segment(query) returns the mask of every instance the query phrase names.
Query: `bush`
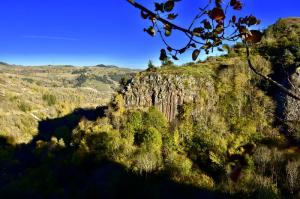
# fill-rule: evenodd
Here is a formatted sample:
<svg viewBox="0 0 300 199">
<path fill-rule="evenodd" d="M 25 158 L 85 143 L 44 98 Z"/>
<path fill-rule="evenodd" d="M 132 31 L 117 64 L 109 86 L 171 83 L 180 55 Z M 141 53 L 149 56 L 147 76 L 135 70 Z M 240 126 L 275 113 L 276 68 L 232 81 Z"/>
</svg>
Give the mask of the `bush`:
<svg viewBox="0 0 300 199">
<path fill-rule="evenodd" d="M 28 104 L 24 102 L 21 102 L 18 106 L 20 110 L 24 112 L 28 112 L 32 110 L 31 106 Z"/>
<path fill-rule="evenodd" d="M 166 162 L 166 170 L 170 172 L 171 174 L 176 175 L 182 175 L 184 176 L 189 174 L 191 170 L 192 166 L 192 161 L 185 156 L 183 155 L 181 155 L 175 152 L 171 152 L 171 153 L 167 155 Z"/>
<path fill-rule="evenodd" d="M 142 132 L 137 134 L 140 135 L 135 137 L 139 140 L 137 140 L 137 143 L 139 143 L 145 146 L 148 150 L 156 152 L 160 152 L 162 145 L 162 137 L 160 133 L 156 128 L 152 127 L 151 127 Z"/>
<path fill-rule="evenodd" d="M 45 102 L 47 102 L 48 106 L 52 106 L 56 104 L 56 96 L 55 96 L 51 94 L 44 94 L 43 97 L 42 97 Z"/>
<path fill-rule="evenodd" d="M 276 185 L 272 180 L 271 178 L 259 176 L 255 176 L 252 181 L 254 188 L 255 191 L 251 198 L 258 198 L 271 199 L 275 199 L 280 198 L 280 193 Z"/>
<path fill-rule="evenodd" d="M 286 175 L 288 188 L 291 194 L 293 194 L 295 190 L 299 187 L 299 169 L 300 165 L 299 162 L 293 162 L 289 161 L 286 167 L 286 171 L 287 177 Z"/>
<path fill-rule="evenodd" d="M 151 151 L 147 151 L 147 149 L 143 148 L 136 154 L 135 159 L 135 163 L 133 169 L 134 170 L 138 172 L 142 175 L 143 173 L 147 173 L 146 174 L 154 171 L 158 169 L 161 164 L 161 157 L 156 153 Z"/>
<path fill-rule="evenodd" d="M 151 107 L 148 112 L 144 115 L 143 120 L 144 126 L 147 128 L 151 127 L 155 127 L 161 134 L 165 134 L 168 129 L 168 122 L 165 116 L 159 111 L 154 108 L 156 107 Z"/>
</svg>

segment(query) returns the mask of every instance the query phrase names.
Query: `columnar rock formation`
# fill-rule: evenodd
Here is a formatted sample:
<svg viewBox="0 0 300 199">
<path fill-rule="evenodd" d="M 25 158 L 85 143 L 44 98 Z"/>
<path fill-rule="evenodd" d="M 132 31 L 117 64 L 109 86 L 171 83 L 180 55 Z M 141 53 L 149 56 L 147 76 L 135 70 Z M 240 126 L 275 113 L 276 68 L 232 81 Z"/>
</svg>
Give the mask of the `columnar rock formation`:
<svg viewBox="0 0 300 199">
<path fill-rule="evenodd" d="M 181 105 L 185 103 L 189 103 L 194 102 L 198 99 L 200 89 L 213 89 L 213 85 L 208 82 L 206 82 L 202 79 L 194 77 L 190 75 L 183 75 L 151 73 L 147 73 L 140 75 L 136 76 L 129 85 L 125 88 L 124 93 L 125 106 L 128 108 L 146 108 L 154 106 L 163 113 L 164 113 L 168 120 L 171 121 L 175 119 L 179 109 Z"/>
</svg>

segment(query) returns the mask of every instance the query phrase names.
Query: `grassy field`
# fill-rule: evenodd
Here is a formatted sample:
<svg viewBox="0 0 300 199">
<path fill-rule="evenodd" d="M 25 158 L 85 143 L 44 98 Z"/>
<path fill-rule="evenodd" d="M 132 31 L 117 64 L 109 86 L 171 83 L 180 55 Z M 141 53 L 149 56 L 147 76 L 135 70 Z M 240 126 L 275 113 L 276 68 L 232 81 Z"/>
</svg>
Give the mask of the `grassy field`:
<svg viewBox="0 0 300 199">
<path fill-rule="evenodd" d="M 0 63 L 0 135 L 11 137 L 16 143 L 28 143 L 37 132 L 38 121 L 50 118 L 62 117 L 77 108 L 94 108 L 98 106 L 105 105 L 110 99 L 116 87 L 118 87 L 120 79 L 125 76 L 135 73 L 136 71 L 128 69 L 122 69 L 114 67 L 82 67 L 60 66 L 41 66 L 31 67 L 13 66 Z"/>
</svg>

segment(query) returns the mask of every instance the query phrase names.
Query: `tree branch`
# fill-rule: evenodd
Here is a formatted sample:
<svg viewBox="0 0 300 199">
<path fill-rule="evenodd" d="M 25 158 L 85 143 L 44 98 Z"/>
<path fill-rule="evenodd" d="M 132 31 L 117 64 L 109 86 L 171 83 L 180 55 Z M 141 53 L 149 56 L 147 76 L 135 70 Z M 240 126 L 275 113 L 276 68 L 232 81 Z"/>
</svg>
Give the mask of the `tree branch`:
<svg viewBox="0 0 300 199">
<path fill-rule="evenodd" d="M 133 0 L 127 0 L 130 4 L 144 12 L 145 12 L 151 16 L 155 16 L 157 20 L 163 23 L 163 24 L 167 24 L 171 26 L 174 29 L 176 29 L 185 33 L 187 33 L 191 35 L 193 35 L 192 31 L 189 30 L 176 25 L 165 19 L 160 17 L 160 16 L 151 11 L 140 4 L 136 2 Z"/>
<path fill-rule="evenodd" d="M 251 60 L 250 57 L 250 52 L 249 47 L 246 43 L 246 47 L 247 59 L 248 65 L 253 72 L 261 77 L 265 79 L 274 85 L 278 87 L 278 88 L 289 96 L 295 99 L 300 101 L 300 96 L 288 89 L 281 84 L 275 81 L 271 78 L 257 71 L 253 65 Z"/>
<path fill-rule="evenodd" d="M 203 8 L 201 8 L 202 12 L 195 16 L 195 17 L 190 25 L 188 30 L 192 30 L 191 29 L 196 21 L 197 21 L 197 19 L 201 18 L 206 12 L 207 9 L 210 5 L 212 1 L 210 0 L 207 5 Z"/>
</svg>

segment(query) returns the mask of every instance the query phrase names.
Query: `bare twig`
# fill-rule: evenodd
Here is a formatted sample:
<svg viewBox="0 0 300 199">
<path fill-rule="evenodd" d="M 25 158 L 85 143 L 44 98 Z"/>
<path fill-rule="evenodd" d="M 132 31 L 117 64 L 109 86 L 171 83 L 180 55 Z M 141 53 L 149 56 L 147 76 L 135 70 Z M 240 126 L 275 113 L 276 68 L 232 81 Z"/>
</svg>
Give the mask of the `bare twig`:
<svg viewBox="0 0 300 199">
<path fill-rule="evenodd" d="M 206 11 L 208 7 L 209 7 L 212 2 L 211 0 L 210 0 L 207 5 L 203 8 L 201 8 L 201 13 L 197 14 L 190 25 L 188 29 L 188 30 L 192 30 L 191 29 L 196 21 L 200 18 L 205 14 L 206 14 Z"/>
</svg>

